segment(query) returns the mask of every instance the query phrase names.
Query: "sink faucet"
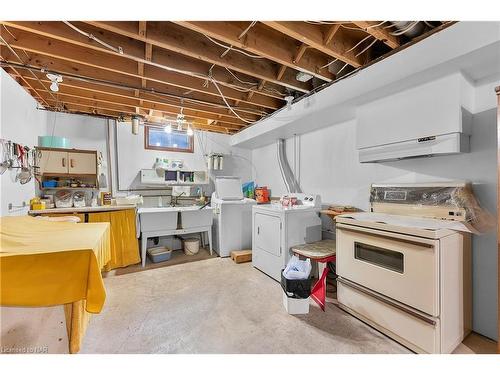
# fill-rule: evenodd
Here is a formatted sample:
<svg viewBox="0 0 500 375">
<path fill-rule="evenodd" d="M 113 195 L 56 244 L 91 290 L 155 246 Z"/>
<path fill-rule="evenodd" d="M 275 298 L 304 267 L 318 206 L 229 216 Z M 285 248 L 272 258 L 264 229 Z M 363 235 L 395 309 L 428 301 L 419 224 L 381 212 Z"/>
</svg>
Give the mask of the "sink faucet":
<svg viewBox="0 0 500 375">
<path fill-rule="evenodd" d="M 178 198 L 186 193 L 184 192 L 180 193 L 182 194 L 176 195 L 172 195 L 171 200 L 171 206 L 174 207 L 178 205 Z"/>
</svg>

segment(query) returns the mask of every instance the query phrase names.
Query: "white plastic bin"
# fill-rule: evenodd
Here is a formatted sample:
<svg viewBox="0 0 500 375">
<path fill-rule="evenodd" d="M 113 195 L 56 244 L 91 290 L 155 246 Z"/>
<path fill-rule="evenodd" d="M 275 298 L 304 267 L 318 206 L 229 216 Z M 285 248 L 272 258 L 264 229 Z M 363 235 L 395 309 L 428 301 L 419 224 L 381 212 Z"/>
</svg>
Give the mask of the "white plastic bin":
<svg viewBox="0 0 500 375">
<path fill-rule="evenodd" d="M 309 314 L 309 298 L 302 299 L 296 298 L 288 297 L 284 291 L 282 292 L 283 298 L 283 304 L 287 313 L 294 315 L 303 314 Z"/>
</svg>

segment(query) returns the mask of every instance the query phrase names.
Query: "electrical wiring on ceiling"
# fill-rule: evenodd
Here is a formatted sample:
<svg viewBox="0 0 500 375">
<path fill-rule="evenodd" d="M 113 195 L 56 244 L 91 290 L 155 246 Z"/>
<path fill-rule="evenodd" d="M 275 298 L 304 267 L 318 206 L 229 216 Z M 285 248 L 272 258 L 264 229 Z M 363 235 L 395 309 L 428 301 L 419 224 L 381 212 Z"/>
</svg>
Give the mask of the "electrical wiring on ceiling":
<svg viewBox="0 0 500 375">
<path fill-rule="evenodd" d="M 373 38 L 375 39 L 367 46 L 361 51 L 356 54 L 355 57 L 357 57 L 364 53 L 365 52 L 375 44 L 378 40 L 377 38 Z"/>
<path fill-rule="evenodd" d="M 23 60 L 6 40 L 0 35 L 0 40 L 3 44 L 7 46 L 7 47 L 16 58 L 24 65 L 25 63 Z M 54 95 L 51 90 L 48 90 L 48 89 L 45 85 L 33 71 L 33 70 L 29 69 L 28 70 L 44 89 L 44 90 L 48 92 L 51 97 L 57 102 L 57 98 Z M 26 51 L 23 50 L 27 56 L 29 60 L 29 57 L 26 52 Z M 17 40 L 14 36 L 12 37 L 16 40 Z M 10 32 L 8 33 L 12 35 Z M 5 26 L 4 27 L 7 29 Z"/>
<path fill-rule="evenodd" d="M 125 53 L 121 47 L 117 48 L 109 45 L 106 43 L 96 39 L 93 35 L 82 30 L 68 22 L 63 21 L 74 30 L 83 35 L 85 35 L 116 52 L 124 56 L 140 62 L 178 73 L 191 75 L 205 80 L 204 88 L 210 80 L 217 89 L 228 109 L 237 117 L 241 120 L 247 123 L 252 123 L 241 117 L 236 113 L 232 106 L 230 106 L 212 75 L 212 70 L 215 64 L 210 67 L 208 76 L 198 73 L 180 69 L 173 68 L 144 59 L 133 56 Z M 227 49 L 232 50 L 253 58 L 263 58 L 265 57 L 249 54 L 244 51 L 235 48 L 231 46 L 227 46 L 214 40 L 210 36 L 203 34 L 214 43 Z M 252 89 L 242 88 L 236 85 L 229 84 L 228 86 L 240 91 L 245 92 L 253 91 Z"/>
<path fill-rule="evenodd" d="M 258 83 L 256 82 L 252 82 L 244 81 L 242 80 L 233 73 L 229 68 L 225 67 L 225 68 L 230 74 L 232 76 L 238 81 L 244 84 L 247 84 L 253 86 L 258 86 Z"/>
<path fill-rule="evenodd" d="M 89 38 L 90 39 L 95 41 L 103 46 L 120 54 L 123 54 L 123 50 L 121 46 L 116 47 L 112 46 L 96 37 L 91 33 L 88 33 L 80 29 L 69 22 L 67 21 L 61 21 L 65 24 L 77 32 Z"/>
<path fill-rule="evenodd" d="M 354 55 L 357 57 L 371 47 L 377 40 L 376 38 L 371 35 L 368 35 L 360 41 L 355 45 L 348 50 L 343 53 L 348 53 L 354 50 L 355 49 L 364 42 L 369 39 L 373 37 L 375 39 L 369 46 L 359 53 L 360 54 Z M 323 69 L 329 66 L 337 61 L 339 61 L 339 58 L 335 58 L 335 59 L 329 62 L 320 68 L 321 69 Z M 345 66 L 337 73 L 338 74 Z"/>
<path fill-rule="evenodd" d="M 341 25 L 345 23 L 346 22 L 334 21 L 303 21 L 306 23 L 317 25 Z"/>
<path fill-rule="evenodd" d="M 405 28 L 400 30 L 394 31 L 390 33 L 391 35 L 398 36 L 402 35 L 407 32 L 411 30 L 416 26 L 418 25 L 420 21 L 415 21 L 411 23 Z"/>
<path fill-rule="evenodd" d="M 252 86 L 253 87 L 258 87 L 259 84 L 256 82 L 252 82 L 244 81 L 242 80 L 233 73 L 229 68 L 225 67 L 225 68 L 230 74 L 232 76 L 238 81 L 244 84 L 247 84 Z M 279 95 L 283 97 L 287 95 L 286 93 L 283 93 L 276 89 L 272 88 L 268 88 L 264 86 L 263 85 L 262 90 L 262 91 L 271 92 Z M 250 88 L 249 91 L 259 91 L 252 88 Z"/>
<path fill-rule="evenodd" d="M 229 51 L 233 51 L 244 55 L 251 58 L 261 59 L 265 59 L 265 57 L 248 53 L 240 49 L 234 47 L 230 45 L 226 45 L 215 40 L 209 36 L 205 34 L 202 34 L 213 43 L 217 45 L 226 49 L 226 51 L 224 55 Z"/>
<path fill-rule="evenodd" d="M 240 33 L 237 38 L 239 40 L 248 33 L 248 32 L 252 27 L 256 25 L 257 21 L 252 21 L 249 26 Z"/>
<path fill-rule="evenodd" d="M 242 121 L 248 124 L 254 123 L 252 121 L 248 121 L 237 114 L 230 104 L 228 103 L 226 98 L 225 97 L 222 93 L 216 81 L 212 78 L 212 82 L 219 93 L 224 102 L 230 111 L 238 118 Z"/>
</svg>

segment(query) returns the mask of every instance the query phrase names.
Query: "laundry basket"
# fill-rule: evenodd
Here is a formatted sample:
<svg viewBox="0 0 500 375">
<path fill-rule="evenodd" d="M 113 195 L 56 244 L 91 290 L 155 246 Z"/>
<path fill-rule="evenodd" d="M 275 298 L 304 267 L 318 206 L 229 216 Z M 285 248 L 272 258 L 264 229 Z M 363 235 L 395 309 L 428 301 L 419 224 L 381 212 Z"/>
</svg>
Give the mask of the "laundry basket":
<svg viewBox="0 0 500 375">
<path fill-rule="evenodd" d="M 184 240 L 184 253 L 187 255 L 194 255 L 198 253 L 199 252 L 200 244 L 200 240 L 196 238 L 188 238 Z"/>
</svg>

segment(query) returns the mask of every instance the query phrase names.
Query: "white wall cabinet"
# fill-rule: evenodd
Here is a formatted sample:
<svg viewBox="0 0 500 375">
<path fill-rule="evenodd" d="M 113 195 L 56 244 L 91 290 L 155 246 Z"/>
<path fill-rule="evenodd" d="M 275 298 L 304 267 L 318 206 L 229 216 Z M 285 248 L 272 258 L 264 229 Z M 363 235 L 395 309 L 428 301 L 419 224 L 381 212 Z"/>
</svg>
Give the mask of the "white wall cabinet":
<svg viewBox="0 0 500 375">
<path fill-rule="evenodd" d="M 40 155 L 38 165 L 40 168 L 39 172 L 43 175 L 97 175 L 97 151 L 79 150 L 63 151 L 60 149 L 38 148 Z"/>
<path fill-rule="evenodd" d="M 69 162 L 68 165 L 68 173 L 73 174 L 97 174 L 96 154 L 95 152 L 91 153 L 83 152 L 69 152 L 68 155 Z"/>
</svg>

